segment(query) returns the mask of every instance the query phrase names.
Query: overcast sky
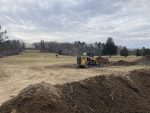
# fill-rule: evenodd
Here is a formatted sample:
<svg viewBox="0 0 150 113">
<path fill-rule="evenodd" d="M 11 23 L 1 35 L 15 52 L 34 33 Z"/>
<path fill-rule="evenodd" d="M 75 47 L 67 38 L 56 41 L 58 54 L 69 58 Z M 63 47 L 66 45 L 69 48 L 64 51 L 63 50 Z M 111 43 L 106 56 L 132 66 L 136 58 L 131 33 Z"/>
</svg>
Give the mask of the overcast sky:
<svg viewBox="0 0 150 113">
<path fill-rule="evenodd" d="M 117 44 L 127 46 L 131 48 L 141 47 L 145 46 L 150 48 L 150 0 L 0 0 L 0 23 L 2 27 L 8 30 L 8 34 L 11 38 L 15 38 L 24 40 L 27 42 L 31 42 L 43 40 L 51 41 L 66 42 L 73 42 L 77 40 L 84 41 L 88 43 L 92 43 L 98 41 L 105 42 L 108 37 L 112 37 Z"/>
</svg>

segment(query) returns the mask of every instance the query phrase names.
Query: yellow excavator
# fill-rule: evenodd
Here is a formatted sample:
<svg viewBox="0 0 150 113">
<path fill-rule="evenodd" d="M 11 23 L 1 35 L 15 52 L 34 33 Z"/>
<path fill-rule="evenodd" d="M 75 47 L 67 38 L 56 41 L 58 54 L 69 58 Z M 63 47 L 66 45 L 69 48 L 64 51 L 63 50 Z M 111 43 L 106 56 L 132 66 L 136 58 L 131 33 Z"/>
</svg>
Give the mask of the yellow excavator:
<svg viewBox="0 0 150 113">
<path fill-rule="evenodd" d="M 84 52 L 82 56 L 77 56 L 77 63 L 78 67 L 90 67 L 99 66 L 103 66 L 104 64 L 108 64 L 109 62 L 108 58 L 106 58 L 99 56 L 93 56 L 95 55 L 91 52 L 86 52 L 85 54 Z"/>
</svg>

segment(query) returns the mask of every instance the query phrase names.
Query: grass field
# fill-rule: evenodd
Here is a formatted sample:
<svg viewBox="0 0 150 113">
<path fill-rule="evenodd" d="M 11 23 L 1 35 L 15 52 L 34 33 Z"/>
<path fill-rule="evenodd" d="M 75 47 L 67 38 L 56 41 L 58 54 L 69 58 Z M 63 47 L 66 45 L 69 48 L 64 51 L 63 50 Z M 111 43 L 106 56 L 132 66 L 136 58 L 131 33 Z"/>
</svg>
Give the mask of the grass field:
<svg viewBox="0 0 150 113">
<path fill-rule="evenodd" d="M 0 59 L 0 104 L 8 99 L 12 98 L 14 95 L 18 94 L 18 92 L 28 85 L 31 84 L 39 82 L 44 81 L 48 82 L 52 84 L 62 84 L 68 82 L 85 79 L 85 78 L 97 75 L 119 73 L 125 74 L 124 73 L 134 70 L 134 69 L 149 68 L 148 66 L 139 65 L 129 66 L 128 67 L 122 66 L 110 66 L 99 68 L 94 68 L 82 69 L 76 68 L 76 57 L 68 56 L 59 56 L 59 58 L 56 58 L 55 53 L 40 53 L 37 51 L 29 51 L 29 50 L 19 55 L 6 57 Z M 120 60 L 133 61 L 137 59 L 137 57 L 133 56 L 126 57 L 114 56 L 108 60 L 112 61 L 110 62 Z"/>
<path fill-rule="evenodd" d="M 55 53 L 39 53 L 39 52 L 35 50 L 36 51 L 30 50 L 29 50 L 25 52 L 20 54 L 20 55 L 11 56 L 0 59 L 0 63 L 3 64 L 21 64 L 34 63 L 38 63 L 36 62 L 41 63 L 47 63 L 45 62 L 52 63 L 63 62 L 67 62 L 74 61 L 75 57 L 65 56 L 61 55 L 61 56 L 58 57 L 60 58 L 56 58 Z"/>
</svg>

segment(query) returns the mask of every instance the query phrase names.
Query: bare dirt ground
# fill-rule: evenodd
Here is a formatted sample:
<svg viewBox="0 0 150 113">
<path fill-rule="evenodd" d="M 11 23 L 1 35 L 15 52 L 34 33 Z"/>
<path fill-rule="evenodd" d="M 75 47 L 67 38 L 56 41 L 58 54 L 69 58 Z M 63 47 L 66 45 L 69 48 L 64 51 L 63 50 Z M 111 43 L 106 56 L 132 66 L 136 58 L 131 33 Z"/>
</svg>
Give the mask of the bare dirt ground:
<svg viewBox="0 0 150 113">
<path fill-rule="evenodd" d="M 98 75 L 109 74 L 124 74 L 135 69 L 148 68 L 150 67 L 148 66 L 139 65 L 127 66 L 112 66 L 97 68 L 80 69 L 76 67 L 76 58 L 74 57 L 62 56 L 58 59 L 55 58 L 55 54 L 50 54 L 44 53 L 46 54 L 37 53 L 33 53 L 31 54 L 30 52 L 21 55 L 8 57 L 6 58 L 1 58 L 0 61 L 0 104 L 1 104 L 7 100 L 10 99 L 19 93 L 22 89 L 31 84 L 38 83 L 44 81 L 48 83 L 55 84 L 62 84 L 68 82 L 76 81 L 85 79 L 86 78 Z M 113 57 L 111 60 L 115 59 L 116 61 L 116 57 Z M 121 59 L 120 56 L 119 59 Z"/>
</svg>

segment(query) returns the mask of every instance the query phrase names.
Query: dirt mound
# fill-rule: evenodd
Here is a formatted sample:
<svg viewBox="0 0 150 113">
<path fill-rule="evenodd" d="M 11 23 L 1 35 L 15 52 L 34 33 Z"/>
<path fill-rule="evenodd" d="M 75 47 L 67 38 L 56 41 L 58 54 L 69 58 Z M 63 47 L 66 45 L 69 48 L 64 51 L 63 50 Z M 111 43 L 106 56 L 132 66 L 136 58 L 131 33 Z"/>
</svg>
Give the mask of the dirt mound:
<svg viewBox="0 0 150 113">
<path fill-rule="evenodd" d="M 42 82 L 42 83 L 37 84 L 33 85 L 31 85 L 21 91 L 18 96 L 17 96 L 11 100 L 3 104 L 0 108 L 0 113 L 51 113 L 60 113 L 60 110 L 64 113 L 66 112 L 68 107 L 64 105 L 67 105 L 62 101 L 60 97 L 61 93 L 56 87 L 50 84 Z"/>
<path fill-rule="evenodd" d="M 135 62 L 130 62 L 122 60 L 118 60 L 120 61 L 113 62 L 112 65 L 121 66 L 126 66 L 135 65 L 137 63 Z"/>
<path fill-rule="evenodd" d="M 108 64 L 109 62 L 110 61 L 106 58 L 104 58 L 100 56 L 98 56 L 97 58 L 96 56 L 96 61 L 97 59 L 98 63 L 103 64 Z"/>
<path fill-rule="evenodd" d="M 148 56 L 143 56 L 143 57 L 137 60 L 134 61 L 138 63 L 136 64 L 149 65 L 150 67 L 150 55 L 146 55 Z"/>
<path fill-rule="evenodd" d="M 54 86 L 45 82 L 33 85 L 30 86 L 21 91 L 19 95 L 12 99 L 4 103 L 0 108 L 0 113 L 149 113 L 150 111 L 150 75 L 150 70 L 136 70 L 125 76 L 121 75 L 117 76 L 113 75 L 109 75 L 97 76 L 86 79 L 85 80 L 71 83 L 67 83 L 62 85 L 56 85 Z"/>
<path fill-rule="evenodd" d="M 146 55 L 148 56 L 143 56 L 141 60 L 148 61 L 150 61 L 150 55 Z"/>
</svg>

